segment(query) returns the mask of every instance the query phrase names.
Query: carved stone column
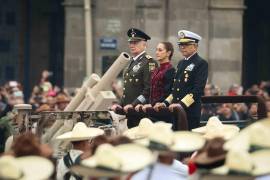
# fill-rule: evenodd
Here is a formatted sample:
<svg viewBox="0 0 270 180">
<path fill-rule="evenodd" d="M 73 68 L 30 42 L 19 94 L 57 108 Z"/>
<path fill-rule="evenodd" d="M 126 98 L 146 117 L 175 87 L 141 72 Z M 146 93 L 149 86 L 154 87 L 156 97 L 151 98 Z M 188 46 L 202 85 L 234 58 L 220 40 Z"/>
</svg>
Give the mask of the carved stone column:
<svg viewBox="0 0 270 180">
<path fill-rule="evenodd" d="M 209 59 L 209 81 L 214 84 L 220 86 L 223 91 L 227 91 L 230 86 L 234 83 L 241 84 L 242 66 L 242 47 L 243 45 L 242 40 L 243 34 L 242 32 L 243 22 L 244 0 L 209 0 L 209 45 L 208 49 Z"/>
</svg>

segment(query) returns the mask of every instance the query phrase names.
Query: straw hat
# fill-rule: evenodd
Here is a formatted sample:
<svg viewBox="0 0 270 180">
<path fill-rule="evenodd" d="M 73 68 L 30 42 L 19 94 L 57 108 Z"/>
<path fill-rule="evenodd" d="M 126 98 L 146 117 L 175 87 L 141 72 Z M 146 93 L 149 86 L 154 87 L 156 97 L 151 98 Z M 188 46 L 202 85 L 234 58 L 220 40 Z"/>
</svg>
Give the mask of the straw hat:
<svg viewBox="0 0 270 180">
<path fill-rule="evenodd" d="M 265 175 L 270 173 L 270 165 L 269 167 L 270 161 L 270 150 L 261 150 L 251 153 L 246 152 L 248 151 L 243 151 L 231 150 L 227 155 L 225 165 L 220 168 L 214 169 L 213 168 L 212 173 L 219 174 L 228 174 L 232 171 L 236 172 L 240 174 L 247 174 L 255 176 L 260 176 Z"/>
<path fill-rule="evenodd" d="M 140 170 L 156 161 L 156 157 L 148 149 L 138 145 L 134 144 L 125 144 L 117 146 L 113 146 L 109 144 L 101 144 L 98 148 L 94 156 L 91 157 L 82 161 L 80 165 L 74 166 L 70 169 L 77 174 L 88 177 L 114 177 L 133 172 Z"/>
<path fill-rule="evenodd" d="M 188 131 L 177 131 L 179 132 L 174 132 L 174 143 L 172 147 L 171 148 L 172 151 L 179 152 L 192 152 L 202 148 L 204 145 L 206 141 L 206 140 L 196 133 L 195 133 Z"/>
<path fill-rule="evenodd" d="M 87 127 L 85 123 L 81 122 L 77 122 L 72 130 L 72 131 L 65 133 L 57 137 L 56 139 L 61 140 L 74 141 L 78 141 L 87 140 L 93 137 L 104 134 L 104 130 L 97 128 L 91 128 Z"/>
<path fill-rule="evenodd" d="M 270 173 L 270 153 L 269 146 L 270 142 L 269 139 L 270 123 L 269 119 L 264 119 L 266 120 L 261 120 L 249 126 L 244 129 L 234 138 L 230 140 L 224 144 L 224 148 L 228 151 L 226 158 L 226 163 L 224 167 L 213 170 L 213 173 L 223 174 L 227 174 L 231 171 L 234 171 L 242 173 L 256 176 L 268 174 Z M 248 153 L 252 151 L 254 153 Z"/>
<path fill-rule="evenodd" d="M 260 150 L 250 154 L 252 160 L 254 164 L 254 167 L 252 173 L 253 175 L 258 176 L 268 174 L 270 174 L 270 151 L 269 149 L 267 150 Z"/>
<path fill-rule="evenodd" d="M 226 150 L 237 149 L 242 149 L 247 151 L 257 149 L 270 148 L 270 139 L 269 141 L 270 133 L 270 120 L 268 119 L 264 119 L 266 120 L 261 120 L 257 122 L 252 124 L 249 126 L 245 128 L 234 138 L 225 143 L 224 147 Z"/>
<path fill-rule="evenodd" d="M 218 118 L 217 116 L 213 116 L 212 118 L 211 116 L 207 122 L 206 126 L 201 127 L 193 129 L 192 128 L 192 132 L 196 132 L 202 134 L 207 139 L 211 139 L 217 137 L 221 137 L 225 139 L 226 140 L 230 139 L 234 137 L 238 134 L 240 130 L 239 127 L 238 127 L 234 125 L 230 125 L 222 124 L 222 123 Z"/>
<path fill-rule="evenodd" d="M 47 179 L 51 176 L 54 171 L 54 167 L 52 162 L 45 158 L 37 156 L 25 156 L 17 158 L 16 158 L 12 156 L 2 156 L 0 159 L 0 179 L 10 179 L 31 180 L 40 180 Z"/>
<path fill-rule="evenodd" d="M 126 130 L 123 134 L 125 136 L 126 136 L 131 139 L 137 139 L 144 138 L 148 136 L 149 132 L 153 127 L 153 123 L 154 124 L 151 120 L 147 118 L 143 118 L 142 120 L 141 118 L 139 125 L 130 129 Z"/>
<path fill-rule="evenodd" d="M 252 126 L 248 129 L 250 136 L 250 144 L 254 146 L 257 146 L 266 148 L 270 148 L 270 139 L 269 141 L 270 135 L 270 126 L 266 126 L 266 123 L 255 123 L 251 125 Z M 268 121 L 270 121 L 269 119 Z"/>
<path fill-rule="evenodd" d="M 218 168 L 212 170 L 211 172 L 215 174 L 219 174 L 224 175 L 228 174 L 231 172 L 236 172 L 244 175 L 251 174 L 253 168 L 253 164 L 252 159 L 249 153 L 245 151 L 239 150 L 232 150 L 227 153 L 226 158 L 225 165 Z"/>
<path fill-rule="evenodd" d="M 171 124 L 170 124 L 163 122 L 155 122 L 151 128 L 148 133 L 148 137 L 143 139 L 142 139 L 137 140 L 134 142 L 145 146 L 151 149 L 152 150 L 159 151 L 160 153 L 168 151 L 179 152 L 191 152 L 199 149 L 204 146 L 205 141 L 206 140 L 196 133 L 194 133 L 186 131 L 173 132 L 171 128 Z"/>
<path fill-rule="evenodd" d="M 195 156 L 194 161 L 199 168 L 211 168 L 220 166 L 224 164 L 226 155 L 227 152 L 223 149 L 223 145 L 225 142 L 225 140 L 221 138 L 215 138 L 211 140 L 210 140 L 202 150 Z"/>
<path fill-rule="evenodd" d="M 224 144 L 224 149 L 227 150 L 239 150 L 248 151 L 250 147 L 250 135 L 247 130 L 248 129 L 243 129 L 237 136 L 228 141 Z"/>
<path fill-rule="evenodd" d="M 245 151 L 241 151 L 231 150 L 227 155 L 225 165 L 219 168 L 213 169 L 211 172 L 215 174 L 219 174 L 223 175 L 228 174 L 233 171 L 234 172 L 245 175 L 260 176 L 268 174 L 270 174 L 270 150 L 259 150 L 255 152 L 251 153 L 249 153 Z"/>
</svg>

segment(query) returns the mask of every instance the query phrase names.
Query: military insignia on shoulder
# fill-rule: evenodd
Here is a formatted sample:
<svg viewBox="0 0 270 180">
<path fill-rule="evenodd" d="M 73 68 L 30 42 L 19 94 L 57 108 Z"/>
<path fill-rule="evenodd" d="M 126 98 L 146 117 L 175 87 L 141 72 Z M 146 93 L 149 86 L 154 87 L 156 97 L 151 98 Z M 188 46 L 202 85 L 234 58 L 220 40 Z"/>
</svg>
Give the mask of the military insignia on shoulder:
<svg viewBox="0 0 270 180">
<path fill-rule="evenodd" d="M 192 71 L 195 66 L 193 63 L 189 65 L 184 69 L 187 71 Z"/>
<path fill-rule="evenodd" d="M 188 107 L 195 102 L 194 97 L 193 99 L 193 94 L 191 93 L 189 94 L 188 94 L 181 100 L 186 106 L 187 107 Z"/>
<path fill-rule="evenodd" d="M 139 72 L 137 71 L 139 70 L 141 66 L 140 67 L 140 63 L 137 64 L 131 69 L 135 72 Z"/>
<path fill-rule="evenodd" d="M 156 64 L 154 63 L 149 63 L 149 71 L 152 71 L 156 68 Z"/>
<path fill-rule="evenodd" d="M 148 59 L 154 59 L 149 55 L 144 56 Z"/>
</svg>

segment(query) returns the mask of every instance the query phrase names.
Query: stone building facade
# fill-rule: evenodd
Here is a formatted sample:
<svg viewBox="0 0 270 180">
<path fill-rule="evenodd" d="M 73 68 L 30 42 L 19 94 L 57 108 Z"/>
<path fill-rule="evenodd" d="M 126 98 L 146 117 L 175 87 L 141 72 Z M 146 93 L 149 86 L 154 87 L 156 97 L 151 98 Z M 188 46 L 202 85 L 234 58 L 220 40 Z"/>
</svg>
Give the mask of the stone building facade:
<svg viewBox="0 0 270 180">
<path fill-rule="evenodd" d="M 171 41 L 175 46 L 175 54 L 173 58 L 174 65 L 182 58 L 178 50 L 176 37 L 178 30 L 184 29 L 193 31 L 201 35 L 203 39 L 200 43 L 199 52 L 209 63 L 209 82 L 219 85 L 224 90 L 229 87 L 232 83 L 241 83 L 242 44 L 243 12 L 245 8 L 243 0 L 139 0 L 91 0 L 93 50 L 93 69 L 91 71 L 101 75 L 104 71 L 122 51 L 128 52 L 126 31 L 131 27 L 136 27 L 141 29 L 148 33 L 152 38 L 148 45 L 148 53 L 155 58 L 155 48 L 158 42 L 165 41 Z M 65 0 L 64 4 L 65 8 L 65 31 L 64 84 L 68 87 L 73 87 L 80 86 L 82 80 L 86 75 L 85 40 L 84 11 L 83 0 Z"/>
</svg>

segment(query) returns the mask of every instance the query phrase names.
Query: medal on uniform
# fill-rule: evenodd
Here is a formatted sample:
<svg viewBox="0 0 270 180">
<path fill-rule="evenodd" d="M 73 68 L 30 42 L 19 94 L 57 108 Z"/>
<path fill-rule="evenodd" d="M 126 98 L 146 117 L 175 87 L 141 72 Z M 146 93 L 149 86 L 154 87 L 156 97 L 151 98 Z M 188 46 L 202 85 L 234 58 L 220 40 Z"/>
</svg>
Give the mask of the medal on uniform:
<svg viewBox="0 0 270 180">
<path fill-rule="evenodd" d="M 137 72 L 140 68 L 140 63 L 136 65 L 135 65 L 132 70 L 135 72 Z"/>
<path fill-rule="evenodd" d="M 196 64 L 191 63 L 193 64 L 191 64 L 184 69 L 187 71 L 192 71 L 195 65 Z"/>
<path fill-rule="evenodd" d="M 155 69 L 155 63 L 149 63 L 149 70 L 152 71 Z"/>
</svg>

